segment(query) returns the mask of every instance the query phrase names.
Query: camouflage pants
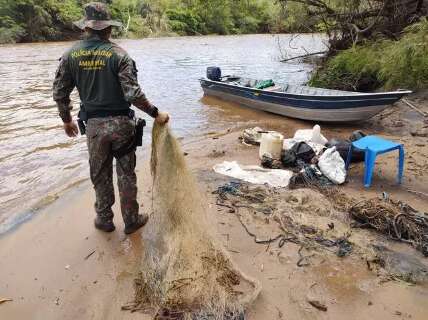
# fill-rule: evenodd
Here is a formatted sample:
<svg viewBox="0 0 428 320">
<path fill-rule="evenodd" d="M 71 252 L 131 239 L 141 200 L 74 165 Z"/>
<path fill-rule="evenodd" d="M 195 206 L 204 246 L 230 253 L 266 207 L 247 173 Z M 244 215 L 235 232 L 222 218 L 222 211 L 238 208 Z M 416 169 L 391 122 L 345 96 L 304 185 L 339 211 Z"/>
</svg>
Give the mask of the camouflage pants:
<svg viewBox="0 0 428 320">
<path fill-rule="evenodd" d="M 138 214 L 139 205 L 136 199 L 137 195 L 137 178 L 135 172 L 136 160 L 135 149 L 124 155 L 117 155 L 128 148 L 132 144 L 135 130 L 135 125 L 134 121 L 127 117 L 121 116 L 119 117 L 97 118 L 89 120 L 87 124 L 87 142 L 89 154 L 90 174 L 96 195 L 95 209 L 98 216 L 105 221 L 111 220 L 113 217 L 112 207 L 115 201 L 113 181 L 113 158 L 116 158 L 116 168 L 122 215 L 125 224 L 130 224 L 134 222 Z"/>
</svg>

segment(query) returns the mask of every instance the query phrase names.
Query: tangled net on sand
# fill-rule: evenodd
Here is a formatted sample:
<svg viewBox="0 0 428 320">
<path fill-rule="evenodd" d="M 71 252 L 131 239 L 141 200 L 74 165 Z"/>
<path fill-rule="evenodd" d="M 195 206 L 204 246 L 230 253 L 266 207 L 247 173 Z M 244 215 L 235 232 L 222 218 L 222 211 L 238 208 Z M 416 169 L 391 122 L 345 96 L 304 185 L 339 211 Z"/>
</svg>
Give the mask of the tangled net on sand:
<svg viewBox="0 0 428 320">
<path fill-rule="evenodd" d="M 151 167 L 153 179 L 153 203 L 154 213 L 143 233 L 144 251 L 140 269 L 140 277 L 136 281 L 136 303 L 134 307 L 152 307 L 158 310 L 157 319 L 194 319 L 230 320 L 243 318 L 243 312 L 256 298 L 260 291 L 259 283 L 243 274 L 232 262 L 228 255 L 212 234 L 215 223 L 211 223 L 201 195 L 192 176 L 188 170 L 180 147 L 176 139 L 172 136 L 168 127 L 155 125 L 153 131 Z"/>
<path fill-rule="evenodd" d="M 300 187 L 304 186 L 318 191 L 327 197 L 332 203 L 337 210 L 349 213 L 351 217 L 361 224 L 360 227 L 368 226 L 396 240 L 408 243 L 428 257 L 428 214 L 419 212 L 408 205 L 399 201 L 395 201 L 386 196 L 382 199 L 377 198 L 358 202 L 356 199 L 348 196 L 336 187 L 329 187 L 323 186 L 315 181 L 304 181 L 304 183 L 295 187 Z"/>
<path fill-rule="evenodd" d="M 376 199 L 378 198 L 357 203 L 350 208 L 350 213 L 354 219 L 361 223 L 377 230 L 380 232 L 388 235 L 394 239 L 410 243 L 417 249 L 422 252 L 425 256 L 428 256 L 428 215 L 419 212 L 405 204 L 388 199 Z"/>
<path fill-rule="evenodd" d="M 217 205 L 228 208 L 230 213 L 234 214 L 248 235 L 252 237 L 255 243 L 269 245 L 278 241 L 278 247 L 282 248 L 288 241 L 301 246 L 298 252 L 300 258 L 296 265 L 300 267 L 308 265 L 307 259 L 311 256 L 303 256 L 302 250 L 325 249 L 330 252 L 334 252 L 338 257 L 344 257 L 352 253 L 353 247 L 348 240 L 350 234 L 344 234 L 339 231 L 334 230 L 334 224 L 329 226 L 329 231 L 325 231 L 322 226 L 328 225 L 327 221 L 331 223 L 331 218 L 336 216 L 328 199 L 321 194 L 309 189 L 295 190 L 273 189 L 266 186 L 256 186 L 238 182 L 230 182 L 219 187 L 213 194 L 217 194 Z"/>
</svg>

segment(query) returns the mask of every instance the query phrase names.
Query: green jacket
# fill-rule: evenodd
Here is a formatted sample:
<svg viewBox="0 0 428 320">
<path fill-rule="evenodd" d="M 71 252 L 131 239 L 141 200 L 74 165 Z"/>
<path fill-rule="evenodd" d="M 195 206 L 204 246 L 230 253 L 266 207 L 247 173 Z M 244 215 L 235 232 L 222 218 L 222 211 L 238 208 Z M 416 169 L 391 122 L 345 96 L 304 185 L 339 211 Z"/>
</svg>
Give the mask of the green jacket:
<svg viewBox="0 0 428 320">
<path fill-rule="evenodd" d="M 88 112 L 110 110 L 119 110 L 128 109 L 134 101 L 140 101 L 146 99 L 138 83 L 136 64 L 123 49 L 114 43 L 107 40 L 103 40 L 96 36 L 91 37 L 77 43 L 62 56 L 55 78 L 53 88 L 53 98 L 57 102 L 61 118 L 65 121 L 69 120 L 71 107 L 70 104 L 70 95 L 74 88 L 77 88 L 82 103 Z M 158 111 L 154 106 L 144 111 L 153 116 Z"/>
</svg>

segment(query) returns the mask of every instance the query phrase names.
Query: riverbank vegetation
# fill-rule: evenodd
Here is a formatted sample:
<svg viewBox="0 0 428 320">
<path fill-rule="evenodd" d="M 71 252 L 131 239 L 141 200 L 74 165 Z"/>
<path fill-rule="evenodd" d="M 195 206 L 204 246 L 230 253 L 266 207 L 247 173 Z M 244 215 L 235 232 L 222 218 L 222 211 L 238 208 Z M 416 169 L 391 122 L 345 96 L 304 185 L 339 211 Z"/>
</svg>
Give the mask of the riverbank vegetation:
<svg viewBox="0 0 428 320">
<path fill-rule="evenodd" d="M 287 20 L 283 8 L 284 4 L 271 0 L 123 0 L 105 0 L 110 6 L 113 18 L 120 21 L 124 24 L 124 28 L 115 34 L 119 37 L 140 38 L 150 36 L 174 34 L 179 35 L 233 34 L 284 32 L 288 30 L 296 29 L 297 22 L 293 22 L 294 16 Z M 78 33 L 73 28 L 72 22 L 81 18 L 83 13 L 82 6 L 91 0 L 0 0 L 0 43 L 26 42 L 54 40 L 65 40 L 75 38 Z"/>
<path fill-rule="evenodd" d="M 310 83 L 314 86 L 326 87 L 347 90 L 369 91 L 381 88 L 390 89 L 406 88 L 415 89 L 421 89 L 428 88 L 428 22 L 425 18 L 423 21 L 408 27 L 399 41 L 389 40 L 368 41 L 362 44 L 356 45 L 333 56 L 315 73 Z"/>
<path fill-rule="evenodd" d="M 334 0 L 281 0 L 287 12 L 292 12 L 290 5 L 293 4 L 295 8 L 305 9 L 307 16 L 313 18 L 306 27 L 315 32 L 324 31 L 329 38 L 326 58 L 311 79 L 310 84 L 316 86 L 347 90 L 372 91 L 380 88 L 387 89 L 407 88 L 412 89 L 423 89 L 428 88 L 428 25 L 426 18 L 428 11 L 428 0 L 362 0 L 356 1 Z"/>
</svg>

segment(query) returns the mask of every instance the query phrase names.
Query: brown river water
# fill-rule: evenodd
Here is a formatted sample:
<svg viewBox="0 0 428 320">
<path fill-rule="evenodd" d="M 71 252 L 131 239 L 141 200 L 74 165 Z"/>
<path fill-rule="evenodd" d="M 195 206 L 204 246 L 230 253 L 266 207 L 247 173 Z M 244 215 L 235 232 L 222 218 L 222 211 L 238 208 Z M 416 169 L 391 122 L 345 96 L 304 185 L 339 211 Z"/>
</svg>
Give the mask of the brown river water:
<svg viewBox="0 0 428 320">
<path fill-rule="evenodd" d="M 52 81 L 60 56 L 72 43 L 62 42 L 0 46 L 0 235 L 12 229 L 35 214 L 39 208 L 51 202 L 62 192 L 88 179 L 88 156 L 84 137 L 70 139 L 65 136 L 52 96 Z M 239 112 L 228 118 L 225 108 L 234 108 L 217 100 L 204 99 L 198 80 L 205 75 L 206 66 L 221 66 L 224 74 L 238 74 L 261 79 L 269 79 L 298 84 L 306 82 L 312 66 L 298 62 L 284 63 L 279 62 L 281 56 L 280 43 L 283 49 L 292 41 L 291 55 L 298 55 L 308 51 L 320 51 L 324 47 L 320 35 L 305 35 L 295 38 L 291 35 L 249 35 L 245 36 L 219 36 L 166 38 L 118 41 L 136 61 L 142 86 L 149 99 L 161 109 L 169 112 L 172 117 L 171 127 L 178 136 L 188 139 L 200 136 L 210 130 L 222 128 L 249 120 L 244 116 L 240 117 Z M 140 158 L 146 155 L 150 140 L 151 121 L 150 120 L 143 148 L 138 150 Z M 75 115 L 79 101 L 78 96 L 74 91 L 73 98 Z"/>
</svg>

